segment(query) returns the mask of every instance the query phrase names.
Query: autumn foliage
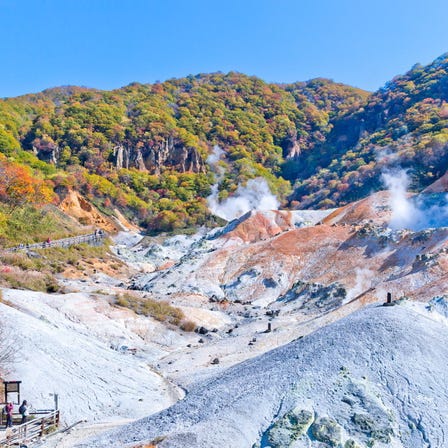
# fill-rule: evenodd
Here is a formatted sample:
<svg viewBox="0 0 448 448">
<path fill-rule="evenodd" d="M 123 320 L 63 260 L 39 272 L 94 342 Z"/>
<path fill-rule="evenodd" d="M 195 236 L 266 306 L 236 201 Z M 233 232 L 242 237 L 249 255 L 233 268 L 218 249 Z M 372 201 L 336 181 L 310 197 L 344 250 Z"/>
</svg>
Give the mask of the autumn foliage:
<svg viewBox="0 0 448 448">
<path fill-rule="evenodd" d="M 0 200 L 6 207 L 9 213 L 13 212 L 18 208 L 26 204 L 31 204 L 37 206 L 47 204 L 53 201 L 55 196 L 50 184 L 33 175 L 30 168 L 11 161 L 8 161 L 6 157 L 0 154 Z"/>
<path fill-rule="evenodd" d="M 382 188 L 381 173 L 395 164 L 408 169 L 411 175 L 411 188 L 418 191 L 444 174 L 448 161 L 448 53 L 425 67 L 418 65 L 372 93 L 321 78 L 289 84 L 268 83 L 256 77 L 233 72 L 192 75 L 151 85 L 135 83 L 110 92 L 71 86 L 49 89 L 37 94 L 0 100 L 0 153 L 10 158 L 9 166 L 2 158 L 0 198 L 12 212 L 24 203 L 35 204 L 51 201 L 48 181 L 52 181 L 58 193 L 73 187 L 107 214 L 116 208 L 150 232 L 171 231 L 213 223 L 205 201 L 214 183 L 219 182 L 219 199 L 223 200 L 236 192 L 238 186 L 255 177 L 265 178 L 271 190 L 281 202 L 295 208 L 332 207 L 345 204 Z M 223 150 L 218 163 L 210 164 L 207 160 L 215 144 Z"/>
</svg>

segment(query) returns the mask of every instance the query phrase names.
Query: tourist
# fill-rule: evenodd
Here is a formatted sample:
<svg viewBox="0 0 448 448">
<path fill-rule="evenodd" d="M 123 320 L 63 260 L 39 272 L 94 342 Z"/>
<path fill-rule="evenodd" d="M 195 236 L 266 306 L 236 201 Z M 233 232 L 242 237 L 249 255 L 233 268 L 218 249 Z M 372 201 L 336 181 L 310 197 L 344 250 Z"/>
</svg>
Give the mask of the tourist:
<svg viewBox="0 0 448 448">
<path fill-rule="evenodd" d="M 12 427 L 13 423 L 12 422 L 13 409 L 14 407 L 12 402 L 9 402 L 5 407 L 5 411 L 7 419 L 6 422 L 6 427 Z"/>
<path fill-rule="evenodd" d="M 28 414 L 28 405 L 26 400 L 24 400 L 19 408 L 19 413 L 22 415 L 21 424 L 24 424 L 26 421 Z"/>
</svg>

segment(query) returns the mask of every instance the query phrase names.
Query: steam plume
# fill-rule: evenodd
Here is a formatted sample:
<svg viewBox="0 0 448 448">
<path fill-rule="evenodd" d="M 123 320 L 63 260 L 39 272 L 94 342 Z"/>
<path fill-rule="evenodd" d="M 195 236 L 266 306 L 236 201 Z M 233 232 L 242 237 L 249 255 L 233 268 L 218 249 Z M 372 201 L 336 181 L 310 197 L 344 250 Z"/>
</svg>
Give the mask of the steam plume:
<svg viewBox="0 0 448 448">
<path fill-rule="evenodd" d="M 214 214 L 228 221 L 237 218 L 251 210 L 258 210 L 262 211 L 278 209 L 279 203 L 277 199 L 271 192 L 265 179 L 261 178 L 250 179 L 245 186 L 239 185 L 235 193 L 230 197 L 219 203 L 218 195 L 219 191 L 219 184 L 224 174 L 224 169 L 218 164 L 224 152 L 218 145 L 215 145 L 212 152 L 207 159 L 208 163 L 217 176 L 218 183 L 214 184 L 210 195 L 207 200 L 210 211 Z"/>
<path fill-rule="evenodd" d="M 241 216 L 251 210 L 257 210 L 261 211 L 274 210 L 278 209 L 279 203 L 277 199 L 271 192 L 265 179 L 261 178 L 256 178 L 248 181 L 246 186 L 239 186 L 233 196 L 226 199 L 220 203 L 218 200 L 218 185 L 212 186 L 212 193 L 207 199 L 209 207 L 212 213 L 226 220 L 230 221 Z"/>
<path fill-rule="evenodd" d="M 427 195 L 409 196 L 407 189 L 409 185 L 409 178 L 405 170 L 400 169 L 383 173 L 382 178 L 383 182 L 390 192 L 390 204 L 392 211 L 392 215 L 389 223 L 389 227 L 395 230 L 402 229 L 408 229 L 416 231 L 424 229 L 444 226 L 448 226 L 448 202 L 446 194 L 433 197 Z"/>
<path fill-rule="evenodd" d="M 213 169 L 217 169 L 217 165 L 221 158 L 224 153 L 224 152 L 220 147 L 219 145 L 214 145 L 212 152 L 207 158 L 207 162 Z"/>
<path fill-rule="evenodd" d="M 354 298 L 370 288 L 375 280 L 376 273 L 368 268 L 355 268 L 355 285 L 348 291 L 347 296 L 347 301 L 348 301 Z"/>
<path fill-rule="evenodd" d="M 392 214 L 389 226 L 393 229 L 413 228 L 416 220 L 419 220 L 420 211 L 416 207 L 407 197 L 407 189 L 409 185 L 409 179 L 406 171 L 402 170 L 393 171 L 382 173 L 382 179 L 385 185 L 388 189 L 390 193 L 390 205 L 392 210 Z"/>
</svg>

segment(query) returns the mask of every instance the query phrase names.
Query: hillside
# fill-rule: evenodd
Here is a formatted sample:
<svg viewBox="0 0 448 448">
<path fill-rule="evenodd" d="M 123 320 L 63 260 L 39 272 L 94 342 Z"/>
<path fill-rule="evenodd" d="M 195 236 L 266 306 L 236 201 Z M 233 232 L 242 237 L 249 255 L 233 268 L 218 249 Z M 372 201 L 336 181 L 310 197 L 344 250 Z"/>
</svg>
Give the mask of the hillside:
<svg viewBox="0 0 448 448">
<path fill-rule="evenodd" d="M 20 348 L 20 357 L 12 366 L 11 377 L 23 378 L 23 393 L 35 407 L 48 407 L 48 388 L 57 391 L 65 425 L 83 418 L 88 407 L 87 423 L 63 445 L 64 435 L 49 437 L 45 447 L 69 446 L 110 425 L 123 423 L 122 418 L 141 418 L 166 408 L 187 393 L 167 414 L 156 414 L 148 432 L 137 423 L 120 433 L 116 446 L 166 436 L 166 446 L 228 446 L 228 440 L 237 440 L 240 447 L 260 442 L 263 447 L 289 436 L 282 428 L 268 434 L 266 430 L 277 418 L 296 419 L 287 412 L 297 407 L 297 414 L 315 423 L 309 435 L 328 432 L 344 441 L 357 440 L 364 446 L 392 441 L 397 446 L 417 446 L 422 437 L 437 446 L 444 436 L 437 404 L 447 393 L 427 390 L 447 369 L 437 361 L 445 359 L 445 320 L 429 310 L 446 308 L 446 274 L 448 267 L 448 220 L 446 194 L 440 192 L 440 181 L 427 194 L 411 195 L 401 187 L 402 176 L 396 177 L 388 190 L 334 210 L 254 211 L 213 230 L 204 228 L 192 235 L 146 237 L 127 231 L 112 236 L 110 252 L 103 247 L 70 249 L 68 266 L 54 273 L 61 292 L 54 294 L 2 289 L 1 313 L 7 317 L 3 324 Z M 51 249 L 41 249 L 39 255 L 23 251 L 21 263 L 51 265 L 57 260 Z M 397 306 L 376 308 L 371 305 L 384 301 L 389 291 Z M 436 406 L 427 406 L 418 400 L 425 395 L 435 400 Z M 409 365 L 417 356 L 422 360 L 423 372 Z M 402 407 L 395 401 L 408 392 L 412 398 Z M 180 435 L 165 422 L 165 417 L 180 430 L 194 435 Z M 2 258 L 1 272 L 11 269 L 9 259 Z M 411 383 L 397 380 L 395 368 Z M 410 340 L 419 349 L 426 353 L 411 352 Z M 220 424 L 209 414 L 216 409 Z M 430 434 L 426 427 L 432 423 L 437 429 Z M 160 314 L 168 307 L 177 314 Z M 291 396 L 287 392 L 286 383 L 294 388 Z M 239 422 L 236 434 L 230 431 Z M 104 438 L 97 446 L 107 446 Z M 231 392 L 235 386 L 242 394 Z"/>
<path fill-rule="evenodd" d="M 292 186 L 280 176 L 283 162 L 298 155 L 303 147 L 311 147 L 327 130 L 330 117 L 354 110 L 367 96 L 366 92 L 324 80 L 293 86 L 293 94 L 280 86 L 237 73 L 199 75 L 152 85 L 134 84 L 111 92 L 75 87 L 50 89 L 38 94 L 0 101 L 0 151 L 33 166 L 39 171 L 43 168 L 29 154 L 25 157 L 20 149 L 36 154 L 40 160 L 58 168 L 58 172 L 49 167 L 46 174 L 58 188 L 76 187 L 81 193 L 95 199 L 97 205 L 106 209 L 113 205 L 124 210 L 149 229 L 166 230 L 206 223 L 209 218 L 206 201 L 212 184 L 219 180 L 219 196 L 222 200 L 251 178 L 262 177 L 267 180 L 272 191 L 283 201 L 290 192 Z M 215 169 L 207 160 L 212 148 L 217 145 L 223 149 L 218 178 Z"/>
<path fill-rule="evenodd" d="M 404 75 L 398 76 L 370 96 L 362 107 L 355 111 L 336 118 L 333 122 L 333 128 L 315 153 L 311 152 L 297 162 L 296 168 L 298 173 L 299 186 L 293 195 L 301 208 L 326 204 L 326 206 L 346 203 L 367 195 L 381 187 L 381 173 L 397 167 L 408 169 L 411 174 L 411 187 L 413 191 L 419 191 L 443 175 L 447 169 L 448 119 L 448 54 L 444 54 L 427 66 L 416 65 Z"/>
<path fill-rule="evenodd" d="M 48 89 L 41 93 L 0 100 L 0 152 L 19 164 L 30 166 L 34 174 L 60 195 L 73 187 L 106 213 L 113 214 L 117 208 L 150 232 L 167 231 L 216 223 L 209 210 L 207 200 L 213 191 L 218 202 L 237 194 L 238 188 L 252 178 L 264 178 L 279 201 L 290 208 L 326 208 L 343 205 L 382 188 L 381 173 L 396 166 L 411 168 L 412 190 L 419 191 L 443 175 L 446 168 L 447 56 L 443 55 L 425 68 L 416 64 L 408 73 L 397 77 L 377 92 L 370 93 L 325 79 L 289 84 L 275 84 L 237 73 L 200 74 L 149 85 L 135 83 L 112 92 L 73 86 Z"/>
<path fill-rule="evenodd" d="M 370 307 L 294 342 L 227 370 L 223 373 L 193 387 L 185 398 L 166 410 L 79 445 L 83 447 L 132 447 L 151 442 L 158 447 L 263 447 L 271 448 L 336 446 L 415 447 L 444 446 L 446 439 L 445 406 L 448 396 L 447 384 L 441 380 L 446 374 L 445 360 L 448 355 L 447 320 L 436 312 L 428 312 L 422 306 L 403 305 L 393 307 Z"/>
</svg>

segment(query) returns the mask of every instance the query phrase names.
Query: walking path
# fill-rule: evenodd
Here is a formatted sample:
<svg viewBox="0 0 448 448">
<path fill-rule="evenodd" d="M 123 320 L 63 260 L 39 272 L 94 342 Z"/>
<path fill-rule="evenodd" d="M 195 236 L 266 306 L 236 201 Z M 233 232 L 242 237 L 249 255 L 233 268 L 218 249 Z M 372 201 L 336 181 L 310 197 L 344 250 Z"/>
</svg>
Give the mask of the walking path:
<svg viewBox="0 0 448 448">
<path fill-rule="evenodd" d="M 0 432 L 0 446 L 3 448 L 17 446 L 25 446 L 29 447 L 33 445 L 38 441 L 46 434 L 50 433 L 56 430 L 59 425 L 59 421 L 60 417 L 59 410 L 42 410 L 42 411 L 33 411 L 34 418 L 25 423 L 6 428 L 5 431 Z"/>
<path fill-rule="evenodd" d="M 65 238 L 52 241 L 47 241 L 39 243 L 29 244 L 21 244 L 21 245 L 5 249 L 2 249 L 6 252 L 27 251 L 31 249 L 42 249 L 54 247 L 68 247 L 79 244 L 84 243 L 95 245 L 104 239 L 107 235 L 105 232 L 100 230 L 95 232 L 91 234 L 82 235 L 74 237 Z"/>
</svg>

